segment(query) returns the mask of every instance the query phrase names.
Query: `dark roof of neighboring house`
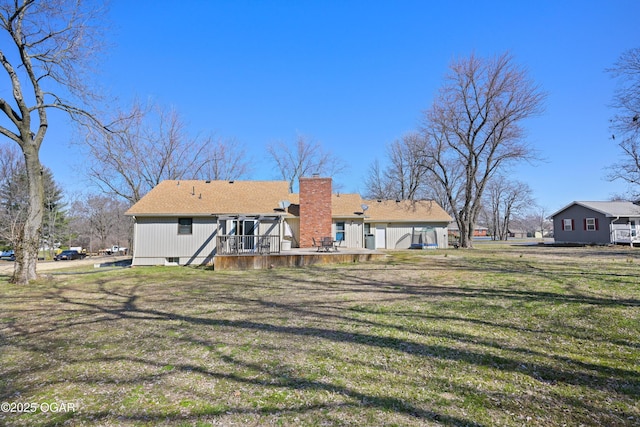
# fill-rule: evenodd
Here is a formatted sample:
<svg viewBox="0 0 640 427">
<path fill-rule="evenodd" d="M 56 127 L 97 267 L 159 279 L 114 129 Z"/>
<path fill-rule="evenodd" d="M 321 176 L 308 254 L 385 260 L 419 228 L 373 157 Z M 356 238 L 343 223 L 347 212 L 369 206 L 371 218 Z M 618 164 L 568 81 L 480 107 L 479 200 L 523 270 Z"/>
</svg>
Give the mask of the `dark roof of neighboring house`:
<svg viewBox="0 0 640 427">
<path fill-rule="evenodd" d="M 625 201 L 574 201 L 556 212 L 550 215 L 550 217 L 554 217 L 561 213 L 565 210 L 572 206 L 577 205 L 581 206 L 609 217 L 640 217 L 640 206 L 631 202 Z"/>
</svg>

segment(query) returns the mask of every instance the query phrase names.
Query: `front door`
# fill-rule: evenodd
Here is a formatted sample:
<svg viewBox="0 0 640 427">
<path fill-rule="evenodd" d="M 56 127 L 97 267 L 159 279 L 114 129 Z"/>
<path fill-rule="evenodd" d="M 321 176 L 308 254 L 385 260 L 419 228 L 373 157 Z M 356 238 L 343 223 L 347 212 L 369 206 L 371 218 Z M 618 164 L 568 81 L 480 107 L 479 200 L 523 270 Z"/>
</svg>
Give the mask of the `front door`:
<svg viewBox="0 0 640 427">
<path fill-rule="evenodd" d="M 257 233 L 256 221 L 250 220 L 246 220 L 244 221 L 239 221 L 239 234 L 243 236 L 243 249 L 246 251 L 251 251 L 255 249 L 255 239 L 253 236 Z"/>
</svg>

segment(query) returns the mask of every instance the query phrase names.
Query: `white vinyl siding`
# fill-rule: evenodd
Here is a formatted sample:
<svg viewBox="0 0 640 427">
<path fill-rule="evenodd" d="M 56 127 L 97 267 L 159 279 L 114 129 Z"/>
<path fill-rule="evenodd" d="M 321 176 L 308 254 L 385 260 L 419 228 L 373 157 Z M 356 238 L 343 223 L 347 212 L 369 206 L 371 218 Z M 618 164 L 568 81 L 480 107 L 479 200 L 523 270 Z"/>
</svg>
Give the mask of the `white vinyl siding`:
<svg viewBox="0 0 640 427">
<path fill-rule="evenodd" d="M 192 234 L 182 235 L 177 233 L 177 218 L 157 218 L 137 217 L 135 227 L 135 234 L 134 265 L 163 265 L 167 258 L 179 258 L 181 265 L 191 264 L 198 265 L 203 263 L 214 254 L 216 242 L 215 234 L 216 226 L 216 221 L 214 217 L 202 218 L 193 218 L 192 225 Z"/>
<path fill-rule="evenodd" d="M 276 220 L 272 222 L 260 222 L 258 229 L 258 233 L 256 234 L 263 235 L 271 235 L 269 236 L 279 235 L 279 224 Z"/>
<path fill-rule="evenodd" d="M 299 218 L 289 218 L 285 220 L 288 224 L 290 228 L 293 235 L 292 240 L 292 247 L 299 247 L 300 225 L 300 223 Z M 284 228 L 283 231 L 282 235 L 284 236 Z"/>
<path fill-rule="evenodd" d="M 386 232 L 385 236 L 386 244 L 385 249 L 408 249 L 411 245 L 412 235 L 414 228 L 421 228 L 429 225 L 423 223 L 421 224 L 391 224 L 386 227 Z M 448 247 L 447 232 L 447 227 L 443 226 L 435 227 L 438 248 L 446 249 Z M 376 244 L 376 248 L 382 248 L 378 241 Z M 374 229 L 375 225 L 374 223 L 371 228 Z M 433 226 L 436 224 L 432 224 L 429 226 Z"/>
<path fill-rule="evenodd" d="M 387 249 L 408 249 L 411 244 L 411 238 L 413 227 L 407 226 L 387 226 Z"/>
<path fill-rule="evenodd" d="M 333 235 L 337 237 L 337 233 L 344 231 L 344 240 L 340 243 L 339 247 L 344 248 L 360 248 L 364 247 L 363 238 L 363 225 L 362 221 L 346 220 L 338 220 L 333 222 L 332 229 Z M 338 222 L 344 224 L 344 230 L 340 230 L 337 226 Z"/>
</svg>

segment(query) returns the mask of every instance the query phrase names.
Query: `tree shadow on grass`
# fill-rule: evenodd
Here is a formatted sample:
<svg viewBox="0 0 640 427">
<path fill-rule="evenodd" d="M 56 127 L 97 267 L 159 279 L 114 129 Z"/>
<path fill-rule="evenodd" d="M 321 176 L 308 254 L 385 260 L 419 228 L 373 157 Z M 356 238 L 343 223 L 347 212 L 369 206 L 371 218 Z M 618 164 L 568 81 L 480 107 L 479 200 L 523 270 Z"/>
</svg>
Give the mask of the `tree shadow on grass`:
<svg viewBox="0 0 640 427">
<path fill-rule="evenodd" d="M 44 293 L 44 297 L 60 306 L 61 311 L 75 316 L 40 325 L 35 331 L 14 325 L 7 326 L 20 340 L 25 349 L 45 354 L 54 350 L 59 343 L 47 339 L 33 340 L 38 330 L 49 332 L 108 322 L 149 322 L 159 327 L 161 333 L 167 333 L 174 322 L 184 323 L 186 329 L 202 327 L 213 334 L 222 331 L 266 332 L 275 336 L 289 336 L 358 346 L 374 351 L 387 350 L 420 358 L 460 362 L 469 365 L 525 375 L 545 385 L 564 384 L 615 392 L 632 397 L 640 394 L 640 376 L 636 371 L 608 367 L 576 360 L 554 358 L 539 351 L 538 356 L 547 356 L 549 363 L 522 363 L 522 358 L 498 356 L 486 352 L 443 345 L 426 344 L 415 339 L 400 338 L 382 333 L 347 332 L 330 323 L 357 322 L 366 329 L 375 327 L 384 331 L 394 329 L 409 333 L 404 326 L 352 318 L 339 304 L 332 308 L 332 313 L 295 303 L 285 303 L 270 299 L 244 296 L 242 292 L 225 295 L 224 290 L 210 291 L 203 298 L 218 298 L 233 306 L 236 314 L 246 314 L 248 319 L 230 318 L 231 310 L 214 312 L 207 316 L 190 314 L 184 310 L 185 299 L 174 309 L 177 297 L 156 294 L 152 309 L 148 301 L 150 287 L 141 284 L 117 286 L 102 278 L 95 290 L 81 290 L 86 294 L 80 298 L 69 295 L 69 287 L 61 286 Z M 231 373 L 222 373 L 195 363 L 175 364 L 175 370 L 185 373 L 197 373 L 208 377 L 263 387 L 297 390 L 322 390 L 346 396 L 354 402 L 301 405 L 291 408 L 278 408 L 265 405 L 257 408 L 231 407 L 196 410 L 185 416 L 177 413 L 169 416 L 178 421 L 195 417 L 214 416 L 229 413 L 274 414 L 284 412 L 301 413 L 323 409 L 332 410 L 342 405 L 372 408 L 400 413 L 418 420 L 433 421 L 449 425 L 481 425 L 473 421 L 436 412 L 397 397 L 376 395 L 333 382 L 314 380 L 259 364 L 246 362 L 228 355 L 218 354 L 218 358 L 229 364 L 258 372 L 270 379 L 269 383 Z M 616 305 L 617 301 L 596 297 L 581 299 L 576 295 L 568 297 L 547 292 L 501 290 L 470 287 L 407 286 L 389 281 L 369 281 L 355 271 L 341 277 L 347 288 L 335 292 L 378 292 L 388 300 L 401 301 L 413 296 L 438 296 L 450 298 L 470 298 L 558 301 L 569 303 Z M 307 317 L 321 322 L 320 326 L 277 324 L 273 321 L 253 321 L 264 309 L 294 317 Z M 82 359 L 76 362 L 114 363 L 118 362 L 139 363 L 161 371 L 164 363 L 147 358 L 128 356 L 113 357 L 105 355 Z M 120 414 L 122 420 L 134 422 L 161 422 L 167 419 L 167 414 Z M 495 347 L 493 342 L 481 342 L 466 334 L 450 334 L 446 337 L 461 343 Z M 327 286 L 306 275 L 303 284 L 321 295 Z M 211 348 L 215 343 L 205 340 L 186 339 L 186 343 Z M 158 374 L 131 377 L 131 383 L 153 381 Z M 531 349 L 514 347 L 508 349 L 511 353 L 530 354 Z M 110 419 L 112 412 L 92 413 L 94 419 Z M 21 372 L 9 370 L 5 373 L 15 377 Z M 633 298 L 622 306 L 635 307 Z M 583 403 L 587 411 L 599 410 Z M 168 339 L 158 334 L 158 340 Z M 11 397 L 5 393 L 0 397 Z M 96 378 L 86 380 L 95 382 Z"/>
<path fill-rule="evenodd" d="M 421 408 L 406 401 L 389 396 L 379 396 L 362 392 L 354 389 L 325 382 L 293 377 L 280 373 L 275 369 L 265 369 L 261 364 L 245 364 L 244 369 L 260 370 L 272 379 L 268 384 L 261 380 L 250 379 L 234 374 L 216 372 L 197 364 L 176 364 L 173 369 L 184 373 L 199 374 L 212 378 L 264 387 L 284 389 L 299 389 L 331 392 L 345 397 L 354 403 L 302 405 L 298 407 L 272 408 L 265 406 L 254 408 L 241 407 L 237 408 L 229 407 L 213 411 L 207 409 L 201 412 L 195 411 L 187 416 L 178 413 L 168 416 L 176 421 L 204 416 L 215 416 L 217 412 L 227 414 L 259 414 L 302 413 L 320 409 L 324 411 L 341 406 L 369 408 L 399 413 L 414 419 L 431 420 L 449 425 L 467 426 L 481 426 L 482 424 Z M 75 300 L 65 295 L 63 288 L 48 293 L 47 298 L 56 301 L 74 312 L 79 308 L 83 316 L 56 325 L 62 331 L 89 323 L 98 324 L 108 321 L 119 321 L 184 322 L 196 326 L 266 331 L 307 336 L 319 332 L 302 328 L 291 330 L 286 328 L 274 331 L 272 325 L 253 322 L 237 322 L 220 319 L 209 319 L 183 315 L 170 311 L 143 309 L 138 307 L 140 295 L 136 293 L 145 291 L 137 287 L 131 287 L 132 293 L 116 292 L 102 288 L 102 294 L 93 302 Z M 35 342 L 25 339 L 34 334 L 27 330 L 22 330 L 16 325 L 12 325 L 13 332 L 24 340 L 12 344 L 43 355 L 59 352 L 59 345 L 71 346 L 76 344 L 69 342 L 62 343 L 43 336 Z M 162 371 L 164 363 L 145 358 L 129 356 L 113 357 L 101 355 L 94 358 L 80 358 L 66 363 L 111 364 L 117 365 L 120 361 L 129 364 L 139 364 Z M 148 413 L 118 415 L 118 421 L 166 422 L 168 415 L 162 412 L 156 414 Z M 170 375 L 167 373 L 138 375 L 126 380 L 118 380 L 113 383 L 121 386 L 157 381 L 159 376 Z M 58 379 L 40 382 L 39 387 L 54 386 L 59 383 L 80 382 L 107 384 L 111 381 L 90 376 L 81 380 Z M 91 420 L 97 422 L 101 419 L 113 419 L 114 411 L 91 413 Z M 243 363 L 229 356 L 218 356 L 227 363 L 242 367 Z M 4 376 L 19 376 L 27 372 L 6 370 Z M 3 389 L 1 398 L 16 398 L 10 390 Z M 39 367 L 45 375 L 50 368 L 47 364 Z M 60 422 L 60 417 L 54 417 L 49 424 L 56 425 Z M 212 346 L 207 342 L 191 343 L 203 346 Z M 122 299 L 116 307 L 112 301 L 118 298 Z M 22 390 L 19 395 L 28 395 L 30 390 Z M 319 335 L 333 335 L 329 330 Z M 55 326 L 42 332 L 51 333 Z M 29 370 L 33 374 L 38 368 Z M 93 320 L 85 315 L 92 314 Z"/>
<path fill-rule="evenodd" d="M 261 322 L 192 316 L 170 311 L 139 308 L 136 303 L 139 289 L 136 287 L 133 294 L 114 293 L 106 289 L 101 289 L 105 293 L 126 299 L 117 307 L 105 307 L 99 304 L 71 300 L 58 292 L 57 298 L 61 303 L 85 307 L 97 313 L 101 313 L 121 319 L 164 321 L 180 321 L 195 325 L 257 331 L 267 331 L 271 333 L 318 338 L 335 342 L 350 343 L 376 348 L 387 348 L 413 355 L 425 356 L 458 361 L 482 366 L 497 367 L 504 371 L 515 371 L 529 375 L 538 380 L 546 382 L 560 382 L 599 389 L 615 389 L 623 394 L 640 393 L 640 372 L 586 363 L 565 358 L 563 362 L 570 362 L 577 371 L 564 369 L 549 365 L 533 364 L 523 370 L 520 360 L 470 351 L 462 351 L 458 349 L 440 345 L 426 345 L 419 342 L 387 336 L 382 336 L 357 332 L 347 332 L 335 329 L 318 327 L 279 325 Z M 535 292 L 517 292 L 518 298 L 532 298 L 538 300 Z M 491 297 L 498 295 L 502 298 L 512 297 L 512 293 L 505 294 L 494 290 L 486 290 Z M 300 310 L 281 303 L 280 310 L 300 314 Z M 611 384 L 611 380 L 616 378 L 625 382 L 624 386 L 617 387 Z M 316 316 L 326 316 L 321 313 L 312 313 Z M 593 303 L 593 298 L 588 298 L 589 304 Z M 526 348 L 519 351 L 531 353 Z M 388 325 L 378 324 L 377 326 L 389 327 Z M 544 293 L 547 298 L 552 298 Z"/>
</svg>

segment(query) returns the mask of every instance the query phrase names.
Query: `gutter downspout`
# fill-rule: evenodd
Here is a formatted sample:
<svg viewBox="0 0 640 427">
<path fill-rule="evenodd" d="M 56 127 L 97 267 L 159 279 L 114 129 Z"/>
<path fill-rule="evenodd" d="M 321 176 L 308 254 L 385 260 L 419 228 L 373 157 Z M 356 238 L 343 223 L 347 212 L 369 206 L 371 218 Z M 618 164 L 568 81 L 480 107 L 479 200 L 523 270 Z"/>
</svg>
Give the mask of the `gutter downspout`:
<svg viewBox="0 0 640 427">
<path fill-rule="evenodd" d="M 132 216 L 134 221 L 134 227 L 133 244 L 131 249 L 132 257 L 132 264 L 130 265 L 134 266 L 136 265 L 135 258 L 137 246 L 138 236 L 138 225 L 136 216 Z"/>
</svg>

